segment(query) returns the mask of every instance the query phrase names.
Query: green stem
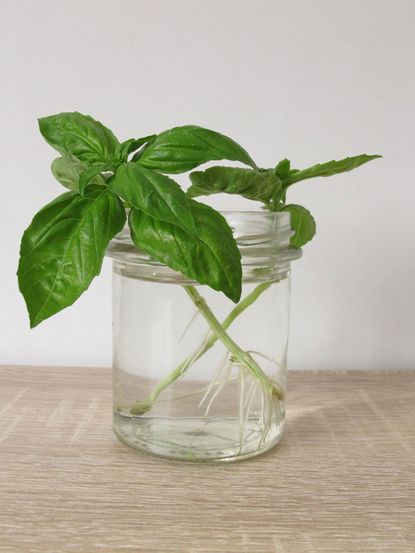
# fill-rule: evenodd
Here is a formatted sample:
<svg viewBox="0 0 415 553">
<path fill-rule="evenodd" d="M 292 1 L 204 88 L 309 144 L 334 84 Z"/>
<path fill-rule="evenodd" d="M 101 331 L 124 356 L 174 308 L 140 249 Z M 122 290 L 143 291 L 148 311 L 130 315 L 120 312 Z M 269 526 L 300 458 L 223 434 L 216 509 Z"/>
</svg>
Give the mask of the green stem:
<svg viewBox="0 0 415 553">
<path fill-rule="evenodd" d="M 222 323 L 222 327 L 226 330 L 237 317 L 253 303 L 257 300 L 259 296 L 269 288 L 273 282 L 266 282 L 260 284 L 249 294 L 241 301 L 236 305 Z M 218 339 L 218 335 L 212 334 L 211 338 L 208 341 L 204 353 L 214 345 Z"/>
<path fill-rule="evenodd" d="M 131 413 L 135 415 L 141 415 L 150 410 L 152 406 L 162 391 L 179 378 L 203 355 L 210 349 L 211 349 L 219 338 L 216 333 L 209 332 L 202 344 L 193 354 L 186 359 L 168 375 L 158 383 L 149 395 L 145 399 L 138 402 L 131 408 Z M 266 282 L 260 284 L 240 302 L 236 305 L 225 319 L 220 326 L 225 330 L 230 326 L 235 319 L 253 303 L 257 300 L 259 296 L 271 286 L 272 282 Z"/>
<path fill-rule="evenodd" d="M 173 371 L 158 383 L 149 395 L 143 400 L 138 402 L 132 407 L 130 412 L 134 415 L 141 415 L 150 410 L 161 392 L 185 373 L 188 369 L 206 350 L 203 346 L 203 350 L 199 350 L 185 360 Z"/>
<path fill-rule="evenodd" d="M 239 347 L 227 333 L 225 329 L 212 312 L 204 299 L 198 292 L 194 286 L 184 286 L 185 290 L 194 303 L 206 320 L 216 336 L 234 356 L 237 361 L 248 369 L 259 382 L 274 395 L 283 400 L 284 394 L 282 390 L 273 380 L 268 377 L 250 354 Z"/>
</svg>

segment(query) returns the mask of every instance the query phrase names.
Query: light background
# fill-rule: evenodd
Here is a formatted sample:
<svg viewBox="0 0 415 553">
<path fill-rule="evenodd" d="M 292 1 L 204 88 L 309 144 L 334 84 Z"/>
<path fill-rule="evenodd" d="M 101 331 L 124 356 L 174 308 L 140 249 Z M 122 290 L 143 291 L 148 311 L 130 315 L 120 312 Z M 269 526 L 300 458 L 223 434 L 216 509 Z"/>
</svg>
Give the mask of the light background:
<svg viewBox="0 0 415 553">
<path fill-rule="evenodd" d="M 348 174 L 327 179 L 307 181 L 292 188 L 288 201 L 305 204 L 317 218 L 318 235 L 293 267 L 291 335 L 289 361 L 292 369 L 391 369 L 414 368 L 415 348 L 414 163 L 415 107 L 415 2 L 411 0 L 273 0 L 208 0 L 137 0 L 0 0 L 1 115 L 0 128 L 1 187 L 0 362 L 22 364 L 111 365 L 111 264 L 106 260 L 101 276 L 75 305 L 30 332 L 23 299 L 19 296 L 15 275 L 20 236 L 37 209 L 61 192 L 47 168 L 55 155 L 38 134 L 36 117 L 73 109 L 92 115 L 112 127 L 121 139 L 149 134 L 179 124 L 193 123 L 219 130 L 239 140 L 261 165 L 271 165 L 287 155 L 297 168 L 357 153 L 382 153 L 384 158 Z M 214 205 L 229 208 L 229 196 Z M 247 207 L 239 201 L 232 206 Z"/>
</svg>

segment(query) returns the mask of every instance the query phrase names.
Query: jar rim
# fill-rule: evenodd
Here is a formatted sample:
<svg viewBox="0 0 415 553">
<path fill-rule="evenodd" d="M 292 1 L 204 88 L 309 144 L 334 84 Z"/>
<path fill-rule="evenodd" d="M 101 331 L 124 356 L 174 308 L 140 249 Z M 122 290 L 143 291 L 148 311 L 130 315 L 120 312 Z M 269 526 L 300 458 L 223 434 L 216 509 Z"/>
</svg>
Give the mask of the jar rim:
<svg viewBox="0 0 415 553">
<path fill-rule="evenodd" d="M 265 249 L 269 251 L 276 249 L 290 250 L 290 258 L 295 259 L 301 256 L 301 249 L 290 247 L 290 239 L 294 232 L 290 223 L 290 212 L 274 212 L 262 210 L 224 210 L 219 212 L 225 219 L 232 230 L 235 239 L 240 249 L 246 251 L 247 249 L 251 250 Z M 136 252 L 140 251 L 133 244 L 130 235 L 128 223 L 124 227 L 111 241 L 106 254 L 112 257 L 116 257 L 117 253 L 125 253 L 125 245 L 130 244 Z"/>
<path fill-rule="evenodd" d="M 217 210 L 220 214 L 227 213 L 235 213 L 242 214 L 240 213 L 253 214 L 275 215 L 283 216 L 282 215 L 286 216 L 287 212 L 279 211 L 270 211 L 265 209 L 249 210 L 236 210 L 226 209 L 224 210 Z"/>
</svg>

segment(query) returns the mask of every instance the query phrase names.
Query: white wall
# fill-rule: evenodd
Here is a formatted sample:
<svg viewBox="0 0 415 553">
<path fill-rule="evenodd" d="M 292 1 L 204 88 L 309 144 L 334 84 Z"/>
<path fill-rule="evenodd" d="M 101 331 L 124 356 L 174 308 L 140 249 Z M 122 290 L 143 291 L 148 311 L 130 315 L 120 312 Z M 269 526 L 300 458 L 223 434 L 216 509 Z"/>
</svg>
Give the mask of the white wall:
<svg viewBox="0 0 415 553">
<path fill-rule="evenodd" d="M 347 175 L 297 184 L 288 200 L 306 205 L 317 218 L 318 235 L 293 268 L 293 302 L 289 366 L 304 369 L 385 369 L 414 368 L 415 346 L 414 170 L 415 102 L 415 2 L 411 0 L 208 0 L 118 0 L 4 0 L 0 3 L 1 115 L 0 134 L 1 182 L 0 363 L 83 365 L 109 365 L 111 361 L 110 265 L 107 261 L 101 275 L 77 304 L 31 331 L 15 279 L 20 235 L 37 209 L 61 192 L 48 170 L 55 153 L 44 143 L 37 130 L 36 117 L 63 111 L 80 110 L 106 122 L 123 139 L 191 122 L 231 134 L 250 151 L 259 164 L 271 165 L 286 155 L 299 167 L 360 152 L 382 153 L 384 158 Z M 229 206 L 229 198 L 216 207 Z"/>
</svg>

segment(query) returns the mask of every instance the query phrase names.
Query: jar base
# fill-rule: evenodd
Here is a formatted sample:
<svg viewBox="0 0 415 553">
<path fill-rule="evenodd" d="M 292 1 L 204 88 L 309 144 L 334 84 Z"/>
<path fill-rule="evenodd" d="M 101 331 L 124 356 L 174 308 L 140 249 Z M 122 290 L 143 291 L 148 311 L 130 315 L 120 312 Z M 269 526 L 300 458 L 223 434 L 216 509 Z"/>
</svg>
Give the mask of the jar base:
<svg viewBox="0 0 415 553">
<path fill-rule="evenodd" d="M 284 423 L 283 419 L 278 425 L 274 423 L 267 429 L 262 425 L 258 423 L 258 418 L 245 420 L 241 426 L 240 419 L 230 418 L 180 418 L 158 417 L 136 417 L 126 416 L 119 413 L 114 413 L 113 429 L 116 435 L 121 442 L 141 452 L 166 459 L 195 462 L 228 462 L 241 460 L 253 457 L 266 451 L 275 446 L 281 439 Z"/>
</svg>

